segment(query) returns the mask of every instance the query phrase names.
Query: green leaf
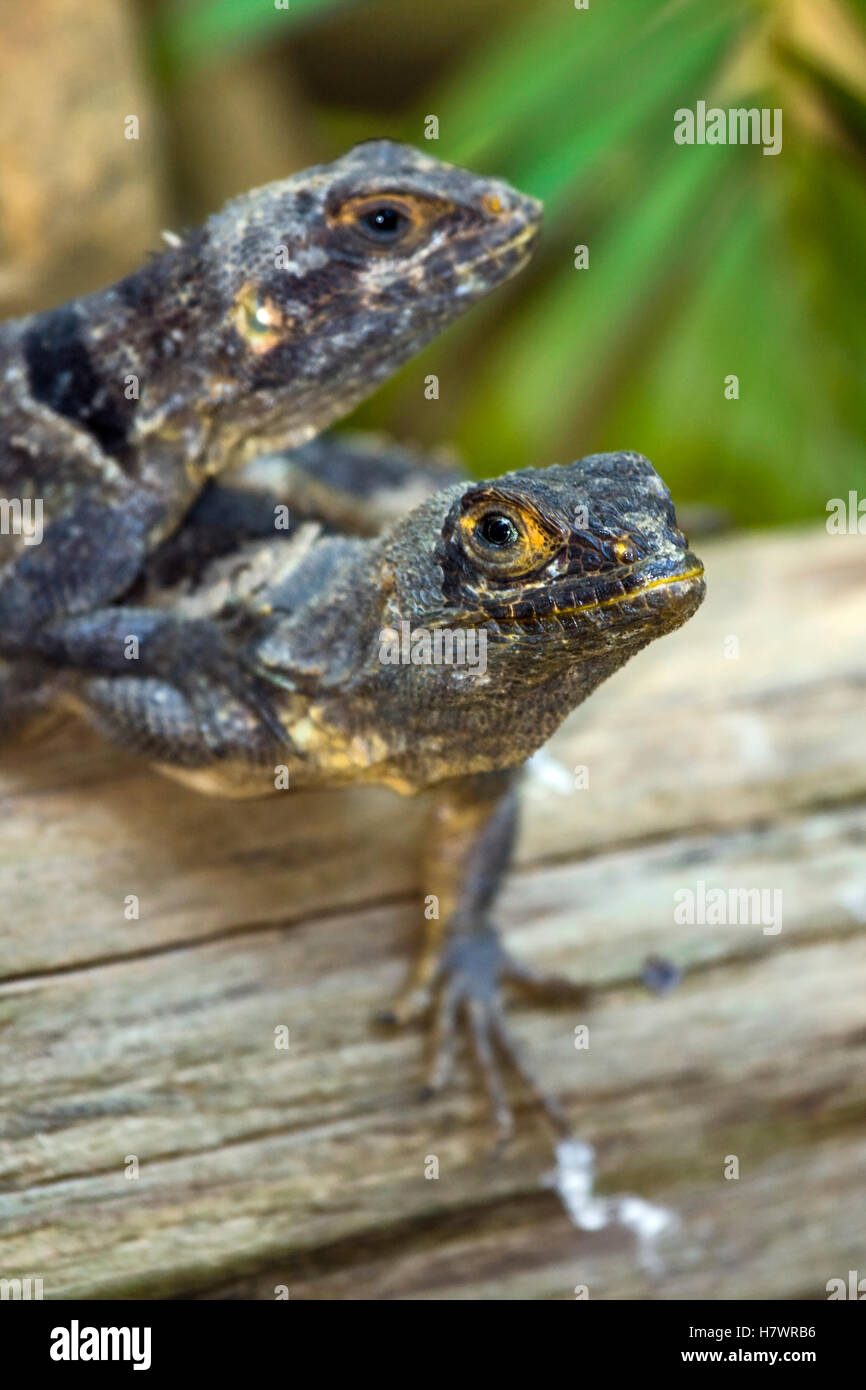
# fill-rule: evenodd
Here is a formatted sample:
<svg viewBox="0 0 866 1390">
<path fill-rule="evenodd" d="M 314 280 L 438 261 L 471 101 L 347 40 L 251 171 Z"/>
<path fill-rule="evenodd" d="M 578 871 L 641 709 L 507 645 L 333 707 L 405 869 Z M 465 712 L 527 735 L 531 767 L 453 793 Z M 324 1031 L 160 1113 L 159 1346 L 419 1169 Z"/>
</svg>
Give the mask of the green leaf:
<svg viewBox="0 0 866 1390">
<path fill-rule="evenodd" d="M 267 40 L 280 39 L 295 32 L 300 26 L 325 17 L 338 9 L 354 4 L 357 0 L 289 0 L 288 8 L 277 8 L 273 0 L 176 0 L 160 11 L 157 20 L 158 42 L 164 61 L 173 67 L 184 67 L 216 59 L 241 45 L 250 45 Z"/>
</svg>

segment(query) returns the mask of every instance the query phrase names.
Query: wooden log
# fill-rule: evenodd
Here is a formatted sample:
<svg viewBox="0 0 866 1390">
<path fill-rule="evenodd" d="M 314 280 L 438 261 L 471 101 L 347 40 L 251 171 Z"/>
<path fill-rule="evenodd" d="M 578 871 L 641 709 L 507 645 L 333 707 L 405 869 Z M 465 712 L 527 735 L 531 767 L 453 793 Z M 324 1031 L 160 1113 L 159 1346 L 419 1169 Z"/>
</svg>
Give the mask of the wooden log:
<svg viewBox="0 0 866 1390">
<path fill-rule="evenodd" d="M 369 1021 L 401 982 L 421 919 L 414 851 L 424 807 L 377 791 L 293 795 L 253 804 L 214 802 L 162 780 L 73 725 L 5 752 L 0 770 L 0 1036 L 5 1084 L 0 1109 L 0 1269 L 6 1277 L 41 1275 L 46 1297 L 272 1297 L 278 1284 L 305 1298 L 571 1298 L 578 1283 L 600 1298 L 825 1297 L 826 1281 L 862 1264 L 866 946 L 866 731 L 862 717 L 866 656 L 866 565 L 856 539 L 798 530 L 705 543 L 710 596 L 692 623 L 642 654 L 570 719 L 548 747 L 549 761 L 528 777 L 518 862 L 503 895 L 500 917 L 513 949 L 544 968 L 565 970 L 597 987 L 589 1004 L 546 1012 L 515 1006 L 514 1023 L 534 1065 L 563 1098 L 578 1135 L 595 1146 L 598 1191 L 635 1193 L 676 1215 L 651 1268 L 623 1226 L 577 1231 L 545 1179 L 554 1166 L 549 1138 L 515 1088 L 519 1133 L 505 1159 L 492 1163 L 486 1105 L 468 1068 L 440 1100 L 420 1103 L 424 1033 L 380 1033 Z M 676 923 L 676 895 L 699 885 L 781 892 L 781 930 Z M 678 990 L 656 998 L 639 981 L 644 959 L 658 952 L 686 971 Z M 140 896 L 140 919 L 124 919 L 126 895 Z M 589 1048 L 575 1048 L 575 1027 L 588 1027 Z M 289 1050 L 273 1046 L 279 1026 L 289 1028 Z M 576 766 L 588 768 L 589 787 L 574 787 Z M 430 1155 L 438 1158 L 439 1179 L 424 1177 Z"/>
</svg>

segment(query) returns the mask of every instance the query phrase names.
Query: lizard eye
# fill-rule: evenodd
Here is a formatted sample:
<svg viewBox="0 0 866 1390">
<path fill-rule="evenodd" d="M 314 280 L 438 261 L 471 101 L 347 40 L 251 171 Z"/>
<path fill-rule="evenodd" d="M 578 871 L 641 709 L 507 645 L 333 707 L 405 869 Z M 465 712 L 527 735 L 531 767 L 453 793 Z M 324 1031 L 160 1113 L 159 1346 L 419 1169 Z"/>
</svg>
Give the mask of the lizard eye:
<svg viewBox="0 0 866 1390">
<path fill-rule="evenodd" d="M 485 544 L 498 549 L 503 549 L 509 546 L 513 546 L 519 539 L 519 533 L 513 521 L 503 513 L 495 512 L 490 512 L 480 517 L 476 525 L 476 535 Z"/>
<path fill-rule="evenodd" d="M 360 242 L 366 255 L 372 252 L 386 253 L 398 247 L 400 254 L 409 254 L 428 239 L 438 224 L 453 211 L 453 205 L 446 200 L 414 194 L 381 190 L 337 199 L 325 210 L 328 222 L 341 238 L 348 238 L 348 247 L 356 251 Z"/>
<path fill-rule="evenodd" d="M 514 579 L 542 568 L 563 545 L 565 536 L 524 499 L 505 494 L 493 487 L 472 488 L 464 497 L 458 524 L 458 533 L 465 553 L 481 571 L 501 580 Z"/>
<path fill-rule="evenodd" d="M 400 239 L 403 233 L 409 227 L 409 219 L 404 212 L 392 204 L 382 204 L 359 213 L 357 221 L 359 229 L 363 234 L 380 243 L 392 243 Z"/>
</svg>

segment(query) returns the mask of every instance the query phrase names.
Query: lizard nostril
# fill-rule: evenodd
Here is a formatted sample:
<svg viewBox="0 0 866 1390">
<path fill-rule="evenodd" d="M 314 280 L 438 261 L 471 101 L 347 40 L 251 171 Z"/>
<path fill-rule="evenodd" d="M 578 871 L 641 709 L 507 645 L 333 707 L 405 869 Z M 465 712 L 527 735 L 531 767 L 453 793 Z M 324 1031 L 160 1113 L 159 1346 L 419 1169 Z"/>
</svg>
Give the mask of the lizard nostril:
<svg viewBox="0 0 866 1390">
<path fill-rule="evenodd" d="M 638 554 L 636 550 L 628 541 L 620 540 L 613 545 L 613 553 L 616 560 L 622 564 L 630 564 L 635 562 L 638 558 Z"/>
</svg>

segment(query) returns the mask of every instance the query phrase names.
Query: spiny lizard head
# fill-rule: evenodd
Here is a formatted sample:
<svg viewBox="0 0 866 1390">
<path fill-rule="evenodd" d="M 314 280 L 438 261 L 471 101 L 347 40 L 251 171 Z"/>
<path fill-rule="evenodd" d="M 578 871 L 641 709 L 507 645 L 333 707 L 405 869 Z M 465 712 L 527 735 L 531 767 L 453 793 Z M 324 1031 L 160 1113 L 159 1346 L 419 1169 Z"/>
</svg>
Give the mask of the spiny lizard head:
<svg viewBox="0 0 866 1390">
<path fill-rule="evenodd" d="M 447 515 L 437 559 L 442 571 L 443 614 L 451 607 L 464 614 L 476 613 L 487 625 L 490 637 L 530 647 L 556 639 L 589 652 L 599 643 L 607 650 L 616 634 L 628 644 L 650 629 L 653 635 L 680 625 L 693 612 L 704 593 L 703 570 L 677 525 L 670 493 L 649 461 L 636 453 L 593 455 L 564 467 L 530 468 L 466 489 Z"/>
<path fill-rule="evenodd" d="M 521 687 L 579 667 L 613 669 L 652 639 L 678 627 L 695 612 L 704 595 L 703 567 L 679 529 L 669 491 L 647 459 L 634 453 L 592 455 L 563 467 L 528 468 L 477 484 L 453 488 L 426 503 L 392 533 L 391 553 L 396 572 L 387 619 L 393 626 L 410 614 L 412 629 L 480 629 L 486 634 L 487 688 Z M 436 546 L 421 547 L 421 534 L 431 531 L 435 510 L 441 515 Z M 452 669 L 445 679 L 472 679 L 472 672 Z"/>
<path fill-rule="evenodd" d="M 647 459 L 633 453 L 593 455 L 565 466 L 526 469 L 473 485 L 457 484 L 427 500 L 382 540 L 385 579 L 368 648 L 379 642 L 365 669 L 366 700 L 374 730 L 389 725 L 392 745 L 386 772 L 376 775 L 401 791 L 412 791 L 450 777 L 519 765 L 542 745 L 566 715 L 643 646 L 683 624 L 696 610 L 704 594 L 703 568 L 678 528 L 669 492 Z"/>
<path fill-rule="evenodd" d="M 235 451 L 245 457 L 266 447 L 301 443 L 347 411 L 475 301 L 520 269 L 527 261 L 540 230 L 541 205 L 500 181 L 480 177 L 393 141 L 375 139 L 359 145 L 331 164 L 318 166 L 234 200 L 206 223 L 198 255 L 209 270 L 203 280 L 215 288 L 208 311 L 211 321 L 200 346 L 209 356 L 211 384 L 205 410 L 221 433 L 223 454 L 236 438 Z"/>
</svg>

